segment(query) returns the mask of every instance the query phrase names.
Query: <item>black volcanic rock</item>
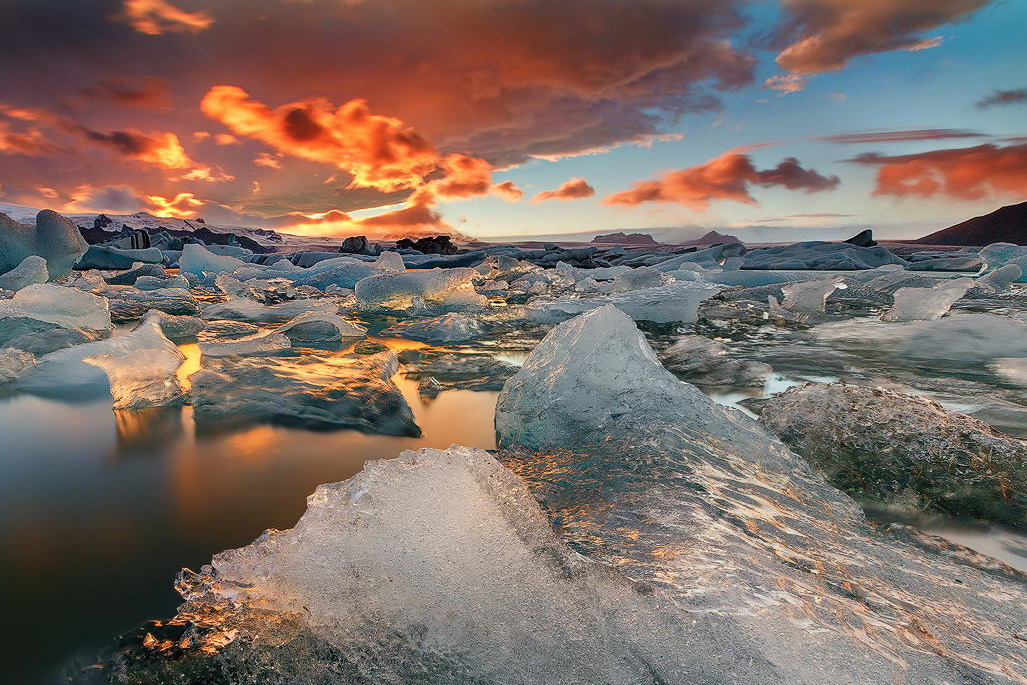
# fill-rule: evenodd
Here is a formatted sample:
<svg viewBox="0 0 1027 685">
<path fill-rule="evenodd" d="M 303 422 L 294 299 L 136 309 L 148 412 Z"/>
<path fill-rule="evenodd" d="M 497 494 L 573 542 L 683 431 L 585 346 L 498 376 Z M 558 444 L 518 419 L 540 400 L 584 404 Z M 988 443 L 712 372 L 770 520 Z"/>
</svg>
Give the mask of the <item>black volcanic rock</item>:
<svg viewBox="0 0 1027 685">
<path fill-rule="evenodd" d="M 381 248 L 377 245 L 370 245 L 365 235 L 359 236 L 352 236 L 345 239 L 340 247 L 339 252 L 342 253 L 368 255 L 377 255 L 381 253 Z"/>
<path fill-rule="evenodd" d="M 914 242 L 923 244 L 973 246 L 982 246 L 998 242 L 1004 242 L 1027 246 L 1027 202 L 1021 203 L 1002 207 L 988 214 L 976 217 L 950 227 L 925 236 Z"/>
<path fill-rule="evenodd" d="M 442 235 L 431 237 L 424 237 L 420 238 L 415 241 L 409 238 L 400 239 L 396 243 L 396 247 L 400 249 L 414 249 L 426 254 L 454 255 L 458 253 L 458 248 L 452 244 L 450 236 Z"/>
<path fill-rule="evenodd" d="M 873 234 L 871 229 L 867 229 L 846 240 L 843 242 L 860 247 L 875 247 L 878 243 L 873 238 Z"/>
<path fill-rule="evenodd" d="M 638 245 L 658 245 L 660 244 L 649 235 L 644 233 L 627 234 L 622 232 L 617 232 L 594 237 L 591 242 L 596 243 L 606 243 Z"/>
</svg>

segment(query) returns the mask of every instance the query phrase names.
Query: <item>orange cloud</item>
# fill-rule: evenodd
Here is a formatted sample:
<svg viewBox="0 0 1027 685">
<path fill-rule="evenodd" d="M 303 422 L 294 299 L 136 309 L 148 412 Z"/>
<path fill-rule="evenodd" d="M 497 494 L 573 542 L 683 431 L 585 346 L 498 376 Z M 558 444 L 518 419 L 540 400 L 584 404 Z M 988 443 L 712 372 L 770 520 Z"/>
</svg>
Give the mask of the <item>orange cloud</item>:
<svg viewBox="0 0 1027 685">
<path fill-rule="evenodd" d="M 987 144 L 969 148 L 936 150 L 917 154 L 889 156 L 872 153 L 861 155 L 849 161 L 878 167 L 875 195 L 885 196 L 929 198 L 939 196 L 968 200 L 976 200 L 995 195 L 1027 195 L 1027 142 L 1003 147 Z"/>
<path fill-rule="evenodd" d="M 490 189 L 493 165 L 482 159 L 462 154 L 451 154 L 442 159 L 440 165 L 444 172 L 444 178 L 432 182 L 423 189 L 436 198 L 446 200 L 465 199 L 488 194 Z"/>
<path fill-rule="evenodd" d="M 524 191 L 516 186 L 513 181 L 508 180 L 496 184 L 492 186 L 491 191 L 493 194 L 509 202 L 518 202 L 524 197 Z"/>
<path fill-rule="evenodd" d="M 555 190 L 551 191 L 544 191 L 539 193 L 534 197 L 533 201 L 537 203 L 551 199 L 567 201 L 577 199 L 590 197 L 595 194 L 594 188 L 588 184 L 584 178 L 576 177 L 565 182 Z"/>
<path fill-rule="evenodd" d="M 62 148 L 50 140 L 37 128 L 31 127 L 24 131 L 15 131 L 8 122 L 0 121 L 0 153 L 40 157 L 52 155 L 62 151 Z"/>
<path fill-rule="evenodd" d="M 774 169 L 757 170 L 749 155 L 729 152 L 695 167 L 670 172 L 658 179 L 636 183 L 631 190 L 611 195 L 603 200 L 606 205 L 634 206 L 647 202 L 662 202 L 682 204 L 696 211 L 707 211 L 712 200 L 726 200 L 758 206 L 758 202 L 750 195 L 750 187 L 755 184 L 764 187 L 780 186 L 794 191 L 801 190 L 810 193 L 834 189 L 840 182 L 837 176 L 824 176 L 813 170 L 803 168 L 796 158 L 786 158 Z"/>
<path fill-rule="evenodd" d="M 238 135 L 261 140 L 279 152 L 314 161 L 329 163 L 352 174 L 352 186 L 374 187 L 385 192 L 416 187 L 439 163 L 439 155 L 429 143 L 415 131 L 398 119 L 372 114 L 364 100 L 352 100 L 336 108 L 325 99 L 313 99 L 287 104 L 274 109 L 250 98 L 247 92 L 235 86 L 219 85 L 210 89 L 201 102 L 202 112 L 228 126 Z"/>
<path fill-rule="evenodd" d="M 282 164 L 280 158 L 274 155 L 265 152 L 261 152 L 252 160 L 255 165 L 273 169 L 282 169 Z"/>
<path fill-rule="evenodd" d="M 324 235 L 339 236 L 364 235 L 373 240 L 392 240 L 401 238 L 443 234 L 459 235 L 430 206 L 423 204 L 412 204 L 402 208 L 388 211 L 372 217 L 356 219 L 345 213 L 337 210 L 307 216 L 299 215 L 296 222 L 282 222 L 277 228 L 285 232 L 300 235 Z"/>
<path fill-rule="evenodd" d="M 788 15 L 779 32 L 778 41 L 782 48 L 776 60 L 781 67 L 794 74 L 813 74 L 841 70 L 853 57 L 897 50 L 921 50 L 937 46 L 941 41 L 939 37 L 923 38 L 922 33 L 967 18 L 992 0 L 783 0 L 783 5 Z"/>
<path fill-rule="evenodd" d="M 120 78 L 106 79 L 98 86 L 79 88 L 74 99 L 82 99 L 94 101 L 108 102 L 120 105 L 156 109 L 168 109 L 171 105 L 171 98 L 166 79 L 149 76 L 134 80 Z"/>
<path fill-rule="evenodd" d="M 196 197 L 193 193 L 181 192 L 171 198 L 164 197 L 157 195 L 147 195 L 143 197 L 148 205 L 148 211 L 158 217 L 194 218 L 198 213 L 198 209 L 204 206 L 205 202 Z"/>
<path fill-rule="evenodd" d="M 778 74 L 771 77 L 766 80 L 762 87 L 765 89 L 771 89 L 780 91 L 781 95 L 802 91 L 807 86 L 807 79 L 797 74 L 792 74 L 782 75 Z"/>
<path fill-rule="evenodd" d="M 214 17 L 203 11 L 187 12 L 163 0 L 125 0 L 121 17 L 138 32 L 149 35 L 160 35 L 167 32 L 181 32 L 186 31 L 197 33 L 211 26 L 214 22 Z"/>
</svg>

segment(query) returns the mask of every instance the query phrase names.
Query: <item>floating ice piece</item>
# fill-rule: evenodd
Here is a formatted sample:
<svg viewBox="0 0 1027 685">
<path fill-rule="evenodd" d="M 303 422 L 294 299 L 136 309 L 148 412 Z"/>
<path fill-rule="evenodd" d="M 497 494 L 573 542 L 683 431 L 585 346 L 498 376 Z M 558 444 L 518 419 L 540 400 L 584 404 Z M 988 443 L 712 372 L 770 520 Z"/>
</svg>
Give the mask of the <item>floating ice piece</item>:
<svg viewBox="0 0 1027 685">
<path fill-rule="evenodd" d="M 975 285 L 994 293 L 1000 293 L 1008 291 L 1013 283 L 1018 282 L 1021 278 L 1023 274 L 1023 270 L 1019 264 L 1011 263 L 1002 266 L 979 277 L 975 280 Z"/>
<path fill-rule="evenodd" d="M 353 323 L 335 314 L 313 311 L 309 311 L 301 314 L 279 327 L 275 332 L 286 335 L 293 343 L 323 344 L 339 342 L 344 339 L 358 338 L 367 335 L 367 328 Z"/>
<path fill-rule="evenodd" d="M 404 309 L 409 306 L 415 297 L 419 297 L 426 301 L 441 302 L 456 289 L 468 287 L 477 273 L 473 268 L 450 268 L 370 276 L 359 281 L 354 288 L 357 299 L 362 307 L 372 309 L 377 308 Z"/>
<path fill-rule="evenodd" d="M 26 225 L 15 221 L 5 214 L 0 213 L 0 273 L 14 269 L 29 255 L 38 255 L 46 260 L 50 279 L 69 275 L 73 266 L 85 252 L 88 247 L 77 226 L 70 220 L 50 210 L 43 210 L 37 214 L 35 225 Z"/>
<path fill-rule="evenodd" d="M 10 300 L 0 300 L 0 317 L 9 316 L 23 316 L 54 323 L 67 328 L 82 328 L 96 330 L 108 330 L 113 328 L 107 299 L 77 289 L 48 284 L 34 284 L 21 289 Z"/>
<path fill-rule="evenodd" d="M 275 421 L 319 427 L 349 427 L 392 435 L 420 436 L 410 409 L 398 388 L 390 379 L 399 369 L 395 353 L 386 352 L 361 358 L 311 354 L 300 357 L 233 357 L 205 360 L 202 370 L 191 376 L 193 402 L 198 420 Z"/>
<path fill-rule="evenodd" d="M 236 269 L 247 264 L 236 257 L 219 255 L 214 254 L 201 245 L 193 243 L 187 243 L 183 248 L 179 262 L 179 268 L 182 273 L 190 273 L 200 277 L 211 276 L 225 272 L 230 273 Z"/>
<path fill-rule="evenodd" d="M 349 288 L 354 287 L 357 282 L 367 277 L 381 274 L 381 270 L 376 265 L 348 256 L 342 256 L 322 261 L 300 272 L 288 275 L 296 285 L 308 285 L 322 289 L 332 285 Z"/>
<path fill-rule="evenodd" d="M 216 615 L 207 608 L 223 601 L 243 613 L 239 620 L 215 627 L 214 642 L 232 641 L 250 655 L 264 652 L 259 642 L 288 644 L 300 636 L 326 646 L 299 654 L 280 649 L 240 660 L 267 663 L 269 671 L 295 673 L 295 682 L 307 682 L 306 674 L 362 672 L 372 663 L 375 683 L 517 683 L 521 685 L 570 685 L 666 683 L 780 682 L 764 659 L 752 658 L 743 635 L 717 629 L 706 618 L 682 626 L 674 607 L 646 587 L 638 586 L 608 567 L 585 559 L 560 540 L 524 483 L 485 451 L 455 446 L 447 450 L 426 449 L 402 452 L 397 459 L 369 462 L 350 480 L 321 486 L 308 498 L 308 510 L 290 531 L 269 531 L 248 547 L 219 553 L 200 574 L 183 571 L 179 585 L 188 602 L 183 611 L 193 615 Z M 271 640 L 248 640 L 258 629 L 260 612 L 300 617 Z M 216 667 L 221 672 L 235 672 L 230 663 Z M 228 632 L 237 624 L 243 631 L 238 635 Z M 334 662 L 321 663 L 328 653 Z"/>
<path fill-rule="evenodd" d="M 20 321 L 33 321 L 40 324 L 45 324 L 53 327 L 44 329 L 37 329 L 6 341 L 6 345 L 31 353 L 37 357 L 65 348 L 96 341 L 101 339 L 101 335 L 97 331 L 78 329 L 69 329 L 31 319 L 20 319 Z M 12 319 L 0 319 L 0 328 L 5 328 L 4 324 Z"/>
<path fill-rule="evenodd" d="M 982 276 L 991 273 L 1008 264 L 1014 264 L 1021 268 L 1021 275 L 1016 282 L 1027 282 L 1027 247 L 1008 243 L 993 243 L 981 249 L 978 254 L 983 266 L 978 275 Z"/>
<path fill-rule="evenodd" d="M 840 277 L 833 277 L 828 279 L 813 281 L 803 281 L 782 285 L 781 289 L 784 297 L 781 306 L 790 312 L 804 314 L 813 314 L 824 313 L 826 306 L 827 299 L 836 289 L 845 287 Z"/>
<path fill-rule="evenodd" d="M 1027 357 L 1027 322 L 999 315 L 972 313 L 956 313 L 935 321 L 915 321 L 890 323 L 862 320 L 851 320 L 819 325 L 811 331 L 820 342 L 843 347 L 847 351 L 858 350 L 865 354 L 898 355 L 905 358 L 959 365 L 968 363 L 982 365 L 1000 357 Z"/>
<path fill-rule="evenodd" d="M 333 314 L 338 312 L 338 304 L 331 299 L 308 299 L 292 300 L 269 306 L 248 298 L 234 298 L 222 303 L 205 306 L 202 316 L 206 319 L 227 319 L 247 322 L 270 323 L 283 323 L 305 312 L 315 312 Z"/>
<path fill-rule="evenodd" d="M 140 290 L 132 286 L 108 286 L 93 293 L 107 298 L 112 320 L 116 322 L 134 321 L 143 317 L 152 308 L 171 314 L 179 314 L 190 315 L 200 313 L 200 304 L 191 291 L 183 288 L 163 288 L 155 290 Z"/>
<path fill-rule="evenodd" d="M 816 241 L 808 241 L 787 245 L 770 247 L 751 250 L 744 255 L 743 269 L 802 270 L 854 270 L 871 269 L 888 264 L 907 265 L 906 261 L 896 256 L 883 246 L 867 247 L 860 247 L 847 243 Z"/>
<path fill-rule="evenodd" d="M 136 279 L 134 286 L 138 289 L 144 291 L 164 289 L 175 289 L 188 290 L 190 286 L 189 281 L 184 277 L 179 275 L 164 278 L 149 276 L 141 276 Z"/>
<path fill-rule="evenodd" d="M 154 320 L 161 329 L 165 336 L 172 340 L 177 340 L 195 337 L 208 327 L 208 323 L 202 319 L 187 315 L 171 315 L 159 310 L 151 310 L 145 316 L 143 321 Z"/>
<path fill-rule="evenodd" d="M 732 359 L 728 356 L 730 349 L 722 343 L 697 335 L 680 336 L 676 342 L 661 353 L 660 358 L 666 368 L 696 385 L 722 385 L 762 387 L 773 370 L 771 366 L 765 363 Z"/>
<path fill-rule="evenodd" d="M 379 271 L 383 273 L 404 272 L 406 269 L 401 255 L 394 251 L 383 251 L 378 257 L 374 264 Z"/>
<path fill-rule="evenodd" d="M 947 313 L 955 302 L 962 298 L 974 284 L 974 280 L 970 278 L 961 278 L 941 282 L 931 288 L 900 288 L 894 292 L 894 306 L 881 316 L 881 320 L 891 322 L 921 320 L 937 320 Z"/>
<path fill-rule="evenodd" d="M 472 310 L 480 310 L 489 304 L 488 298 L 480 294 L 469 283 L 448 292 L 439 304 L 444 309 L 465 311 Z"/>
<path fill-rule="evenodd" d="M 164 262 L 165 256 L 163 252 L 157 248 L 129 249 L 98 245 L 90 245 L 82 257 L 75 265 L 77 269 L 94 269 L 113 270 L 130 269 L 134 265 L 139 263 L 160 264 Z"/>
<path fill-rule="evenodd" d="M 626 266 L 603 267 L 592 269 L 585 269 L 572 266 L 564 262 L 558 262 L 555 267 L 556 271 L 569 277 L 574 281 L 579 282 L 585 279 L 590 278 L 597 281 L 610 281 L 616 278 L 632 271 L 632 267 Z"/>
<path fill-rule="evenodd" d="M 910 506 L 959 516 L 997 520 L 1016 526 L 1027 523 L 1027 443 L 1002 434 L 981 420 L 946 409 L 930 400 L 877 388 L 831 384 L 806 384 L 773 396 L 763 409 L 759 421 L 773 430 L 791 448 L 820 469 L 828 481 L 864 503 Z"/>
<path fill-rule="evenodd" d="M 768 317 L 775 317 L 785 321 L 803 324 L 809 321 L 810 316 L 806 314 L 796 314 L 784 308 L 779 302 L 775 295 L 768 295 Z"/>
<path fill-rule="evenodd" d="M 20 349 L 12 348 L 2 348 L 0 351 L 0 386 L 16 380 L 23 375 L 29 370 L 35 366 L 35 359 L 32 353 Z"/>
<path fill-rule="evenodd" d="M 460 342 L 480 338 L 483 332 L 481 324 L 475 319 L 461 314 L 451 313 L 445 315 L 427 319 L 407 320 L 402 321 L 382 332 L 381 336 L 393 336 L 434 343 L 441 343 Z"/>
<path fill-rule="evenodd" d="M 140 263 L 138 262 L 133 264 L 131 269 L 113 275 L 106 278 L 107 283 L 111 285 L 135 285 L 140 277 L 147 276 L 161 278 L 167 278 L 169 275 L 161 265 L 153 263 Z"/>
<path fill-rule="evenodd" d="M 29 255 L 16 267 L 0 275 L 0 290 L 16 291 L 30 285 L 46 283 L 49 277 L 46 260 L 36 255 Z"/>
<path fill-rule="evenodd" d="M 204 341 L 199 343 L 199 348 L 204 357 L 253 356 L 260 356 L 277 353 L 291 348 L 291 340 L 283 334 L 274 332 L 263 332 L 253 336 L 237 338 L 225 341 L 219 340 Z"/>
<path fill-rule="evenodd" d="M 697 282 L 677 282 L 664 286 L 633 291 L 616 295 L 607 295 L 584 298 L 567 298 L 531 305 L 526 312 L 528 317 L 535 322 L 545 324 L 558 323 L 581 313 L 612 304 L 636 321 L 648 321 L 659 324 L 680 322 L 691 323 L 696 321 L 699 304 L 720 292 L 719 287 Z"/>
<path fill-rule="evenodd" d="M 630 269 L 626 272 L 619 275 L 613 279 L 609 292 L 616 294 L 642 289 L 659 287 L 662 282 L 661 277 L 662 273 L 651 267 L 640 267 L 638 268 Z"/>
<path fill-rule="evenodd" d="M 108 390 L 113 398 L 113 409 L 132 409 L 180 404 L 185 400 L 175 373 L 185 357 L 163 333 L 156 318 L 149 318 L 138 325 L 132 332 L 107 339 L 63 349 L 44 356 L 38 360 L 36 371 L 23 377 L 19 382 L 19 387 L 30 392 L 49 395 L 93 394 Z"/>
<path fill-rule="evenodd" d="M 1027 358 L 997 358 L 988 367 L 1004 381 L 1017 385 L 1027 387 Z"/>
<path fill-rule="evenodd" d="M 664 260 L 652 265 L 657 271 L 668 272 L 691 267 L 687 265 L 697 265 L 707 268 L 718 268 L 726 259 L 746 254 L 746 249 L 744 245 L 737 243 L 728 243 L 714 246 L 693 252 L 687 253 Z"/>
</svg>

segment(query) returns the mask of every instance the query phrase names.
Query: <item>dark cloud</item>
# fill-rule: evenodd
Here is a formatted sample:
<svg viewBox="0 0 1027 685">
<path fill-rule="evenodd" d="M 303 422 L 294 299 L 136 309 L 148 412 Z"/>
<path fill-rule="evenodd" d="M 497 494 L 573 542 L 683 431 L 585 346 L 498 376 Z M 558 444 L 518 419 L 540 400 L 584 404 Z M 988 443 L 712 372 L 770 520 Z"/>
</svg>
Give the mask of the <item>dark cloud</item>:
<svg viewBox="0 0 1027 685">
<path fill-rule="evenodd" d="M 926 129 L 910 129 L 877 131 L 850 133 L 815 137 L 814 140 L 829 142 L 839 144 L 866 144 L 954 139 L 987 137 L 984 133 L 962 129 L 928 128 Z"/>
<path fill-rule="evenodd" d="M 611 205 L 634 206 L 649 202 L 678 203 L 697 211 L 706 211 L 713 200 L 728 200 L 758 206 L 750 191 L 752 185 L 766 187 L 779 186 L 794 191 L 800 190 L 811 193 L 835 189 L 840 182 L 837 176 L 824 176 L 814 170 L 803 168 L 796 158 L 787 158 L 771 169 L 757 170 L 749 156 L 735 152 L 728 152 L 701 165 L 668 173 L 656 180 L 637 182 L 632 189 L 606 197 L 604 202 Z"/>
<path fill-rule="evenodd" d="M 897 50 L 919 50 L 939 45 L 942 39 L 925 37 L 925 33 L 951 23 L 964 20 L 988 4 L 992 0 L 781 0 L 786 18 L 767 42 L 779 50 L 777 62 L 783 69 L 796 74 L 813 74 L 840 70 L 854 57 Z"/>
<path fill-rule="evenodd" d="M 1018 89 L 1004 90 L 999 89 L 993 90 L 991 94 L 978 101 L 975 105 L 978 109 L 983 109 L 995 106 L 1027 103 L 1027 88 L 1022 88 Z"/>
<path fill-rule="evenodd" d="M 124 106 L 163 109 L 171 108 L 170 90 L 166 79 L 155 77 L 144 77 L 131 80 L 121 78 L 107 79 L 98 85 L 79 88 L 73 96 L 68 98 L 73 109 L 80 109 L 92 102 L 106 102 Z"/>
</svg>

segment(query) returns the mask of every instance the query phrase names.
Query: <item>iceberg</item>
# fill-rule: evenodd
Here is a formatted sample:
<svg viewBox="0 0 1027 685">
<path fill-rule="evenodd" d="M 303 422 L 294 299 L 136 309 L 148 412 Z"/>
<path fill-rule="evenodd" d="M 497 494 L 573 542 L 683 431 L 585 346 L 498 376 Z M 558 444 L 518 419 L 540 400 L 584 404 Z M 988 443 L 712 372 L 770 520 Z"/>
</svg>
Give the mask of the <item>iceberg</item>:
<svg viewBox="0 0 1027 685">
<path fill-rule="evenodd" d="M 811 332 L 820 342 L 849 351 L 858 350 L 864 354 L 897 355 L 907 359 L 961 367 L 967 364 L 982 366 L 989 362 L 1001 357 L 1027 357 L 1027 322 L 999 315 L 979 313 L 955 313 L 935 321 L 884 322 L 860 320 L 843 321 L 818 325 Z"/>
<path fill-rule="evenodd" d="M 799 454 L 821 471 L 828 481 L 864 503 L 913 507 L 952 515 L 995 520 L 1018 526 L 1027 524 L 1027 443 L 1001 434 L 983 421 L 945 408 L 930 400 L 878 388 L 833 384 L 806 384 L 773 396 L 764 406 L 759 420 Z"/>
<path fill-rule="evenodd" d="M 414 298 L 419 298 L 431 302 L 441 302 L 452 292 L 461 288 L 469 288 L 473 277 L 478 275 L 475 269 L 462 267 L 458 268 L 442 269 L 438 268 L 427 271 L 416 271 L 382 274 L 366 277 L 355 284 L 355 294 L 360 305 L 365 308 L 405 309 L 411 305 Z"/>
<path fill-rule="evenodd" d="M 184 276 L 157 277 L 144 275 L 137 278 L 133 286 L 138 289 L 144 291 L 163 289 L 180 289 L 187 290 L 191 287 L 188 281 Z"/>
<path fill-rule="evenodd" d="M 16 380 L 35 366 L 35 356 L 31 353 L 20 349 L 12 348 L 0 348 L 0 386 Z"/>
<path fill-rule="evenodd" d="M 109 286 L 92 291 L 93 293 L 106 298 L 113 322 L 122 322 L 138 320 L 149 311 L 154 309 L 177 315 L 192 315 L 200 312 L 200 303 L 189 289 L 177 288 L 163 288 L 155 290 L 141 290 L 133 286 Z"/>
<path fill-rule="evenodd" d="M 133 249 L 124 249 L 115 247 L 98 245 L 90 245 L 79 261 L 75 264 L 75 268 L 83 270 L 88 269 L 115 270 L 131 269 L 135 264 L 144 263 L 158 265 L 165 262 L 165 254 L 157 248 Z"/>
<path fill-rule="evenodd" d="M 386 352 L 358 358 L 330 355 L 205 358 L 201 370 L 191 376 L 193 404 L 198 422 L 217 420 L 233 422 L 270 421 L 324 428 L 354 428 L 391 435 L 420 436 L 420 431 L 403 396 L 391 378 L 399 370 L 395 353 Z"/>
<path fill-rule="evenodd" d="M 350 257 L 342 256 L 322 261 L 298 273 L 291 274 L 286 278 L 291 278 L 296 285 L 309 285 L 323 290 L 328 287 L 334 285 L 338 287 L 351 288 L 359 281 L 367 277 L 382 274 L 381 270 L 375 265 Z"/>
<path fill-rule="evenodd" d="M 268 531 L 249 546 L 220 553 L 198 573 L 182 571 L 177 585 L 186 600 L 180 615 L 195 625 L 188 641 L 218 654 L 207 667 L 211 675 L 248 672 L 255 683 L 289 672 L 288 682 L 393 683 L 517 683 L 521 685 L 632 685 L 667 683 L 785 682 L 762 658 L 753 655 L 746 636 L 730 629 L 731 620 L 701 618 L 685 621 L 672 605 L 643 584 L 633 583 L 609 567 L 583 558 L 558 538 L 532 494 L 518 478 L 483 450 L 454 447 L 403 452 L 397 459 L 370 462 L 351 480 L 319 486 L 309 498 L 307 511 L 290 531 Z M 145 672 L 131 675 L 142 683 L 153 679 Z"/>
<path fill-rule="evenodd" d="M 825 312 L 827 299 L 836 289 L 845 287 L 840 277 L 833 277 L 827 279 L 811 281 L 803 281 L 790 283 L 780 286 L 784 298 L 780 305 L 789 312 L 801 314 L 820 314 Z"/>
<path fill-rule="evenodd" d="M 276 333 L 283 334 L 293 343 L 320 344 L 328 344 L 340 342 L 345 339 L 361 338 L 367 334 L 367 328 L 348 321 L 337 314 L 332 314 L 314 311 L 308 311 L 300 314 L 276 329 Z"/>
<path fill-rule="evenodd" d="M 537 323 L 546 324 L 558 323 L 579 314 L 609 305 L 613 305 L 637 321 L 647 321 L 658 324 L 675 323 L 693 323 L 697 320 L 699 304 L 721 292 L 719 287 L 697 282 L 676 282 L 660 287 L 643 289 L 620 294 L 578 298 L 566 297 L 551 301 L 530 304 L 526 313 L 529 319 Z"/>
<path fill-rule="evenodd" d="M 110 330 L 113 326 L 107 299 L 75 288 L 64 287 L 51 284 L 34 284 L 22 288 L 9 300 L 0 300 L 0 317 L 26 317 L 56 324 L 68 328 L 81 328 L 102 331 Z"/>
<path fill-rule="evenodd" d="M 975 285 L 983 288 L 993 293 L 1000 293 L 1008 291 L 1013 283 L 1018 282 L 1021 278 L 1023 274 L 1023 270 L 1019 264 L 1007 264 L 976 278 Z"/>
<path fill-rule="evenodd" d="M 722 343 L 697 335 L 686 335 L 679 338 L 659 355 L 663 364 L 677 376 L 697 385 L 725 385 L 763 387 L 767 378 L 773 371 L 772 367 L 765 363 L 732 359 L 728 356 L 730 349 Z"/>
<path fill-rule="evenodd" d="M 28 255 L 18 265 L 0 276 L 0 290 L 16 291 L 30 285 L 46 283 L 49 278 L 46 260 L 36 255 Z"/>
<path fill-rule="evenodd" d="M 483 333 L 482 325 L 475 319 L 461 314 L 450 313 L 445 315 L 426 319 L 414 319 L 401 321 L 380 333 L 384 337 L 399 337 L 433 343 L 442 343 L 461 342 L 479 338 Z"/>
<path fill-rule="evenodd" d="M 378 257 L 374 264 L 377 269 L 383 273 L 404 272 L 406 269 L 402 257 L 398 252 L 392 251 L 383 251 Z"/>
<path fill-rule="evenodd" d="M 202 317 L 206 319 L 227 319 L 245 322 L 268 323 L 283 323 L 305 312 L 314 312 L 334 315 L 338 310 L 338 303 L 330 299 L 306 299 L 292 300 L 269 306 L 248 298 L 232 298 L 225 302 L 204 307 Z"/>
<path fill-rule="evenodd" d="M 165 336 L 172 340 L 186 339 L 195 337 L 209 326 L 207 322 L 197 317 L 186 315 L 174 315 L 158 310 L 149 310 L 142 321 L 155 321 Z"/>
<path fill-rule="evenodd" d="M 1020 629 L 1027 592 L 1022 573 L 979 564 L 955 545 L 926 549 L 868 524 L 859 505 L 829 484 L 766 429 L 738 411 L 718 405 L 665 370 L 631 320 L 613 307 L 603 307 L 556 326 L 529 356 L 520 372 L 508 381 L 497 403 L 496 424 L 503 460 L 525 481 L 574 549 L 670 596 L 683 617 L 723 626 L 723 634 L 746 634 L 754 661 L 769 661 L 779 682 L 816 684 L 837 681 L 839 672 L 850 683 L 1013 682 L 1026 666 L 1023 648 L 1011 634 Z"/>
<path fill-rule="evenodd" d="M 163 333 L 157 319 L 152 317 L 143 321 L 129 333 L 98 341 L 59 350 L 38 358 L 35 371 L 19 379 L 19 387 L 26 391 L 49 396 L 88 395 L 109 391 L 113 399 L 113 409 L 133 409 L 181 404 L 185 399 L 176 374 L 185 357 Z"/>
<path fill-rule="evenodd" d="M 259 356 L 277 353 L 291 348 L 291 342 L 289 338 L 281 333 L 269 332 L 263 332 L 256 335 L 225 340 L 206 340 L 199 343 L 199 348 L 204 357 L 251 356 Z"/>
<path fill-rule="evenodd" d="M 35 225 L 26 225 L 15 221 L 5 214 L 0 213 L 0 273 L 16 268 L 27 256 L 36 255 L 46 260 L 50 279 L 62 277 L 71 273 L 72 268 L 88 247 L 77 226 L 70 220 L 50 210 L 44 210 L 37 213 Z"/>
<path fill-rule="evenodd" d="M 180 272 L 192 274 L 198 277 L 216 276 L 216 274 L 225 272 L 229 273 L 247 264 L 240 259 L 226 255 L 217 255 L 211 252 L 201 245 L 193 243 L 184 245 L 179 261 Z"/>
<path fill-rule="evenodd" d="M 993 243 L 982 248 L 978 254 L 982 264 L 979 276 L 983 276 L 993 272 L 1006 265 L 1013 264 L 1021 268 L 1021 275 L 1016 282 L 1027 282 L 1027 247 L 1017 245 L 1010 243 Z"/>
<path fill-rule="evenodd" d="M 953 304 L 965 295 L 974 284 L 974 278 L 960 278 L 941 282 L 930 288 L 900 288 L 894 292 L 894 306 L 882 315 L 881 320 L 890 322 L 939 319 L 949 311 Z"/>
</svg>

